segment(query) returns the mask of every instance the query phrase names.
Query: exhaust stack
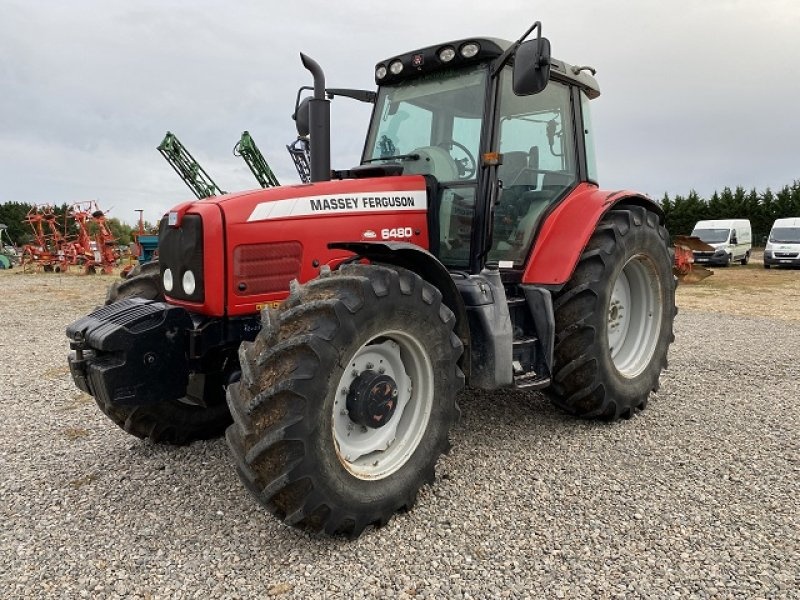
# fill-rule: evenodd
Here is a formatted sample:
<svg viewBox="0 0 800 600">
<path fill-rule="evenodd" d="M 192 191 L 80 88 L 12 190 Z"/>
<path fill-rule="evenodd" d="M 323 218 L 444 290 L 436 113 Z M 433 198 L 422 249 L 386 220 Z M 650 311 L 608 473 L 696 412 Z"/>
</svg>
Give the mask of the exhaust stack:
<svg viewBox="0 0 800 600">
<path fill-rule="evenodd" d="M 324 74 L 319 64 L 314 60 L 301 52 L 301 59 L 304 67 L 312 73 L 314 80 L 314 94 L 309 103 L 309 123 L 311 171 L 311 181 L 314 182 L 331 180 L 330 139 L 330 101 L 326 98 Z"/>
</svg>

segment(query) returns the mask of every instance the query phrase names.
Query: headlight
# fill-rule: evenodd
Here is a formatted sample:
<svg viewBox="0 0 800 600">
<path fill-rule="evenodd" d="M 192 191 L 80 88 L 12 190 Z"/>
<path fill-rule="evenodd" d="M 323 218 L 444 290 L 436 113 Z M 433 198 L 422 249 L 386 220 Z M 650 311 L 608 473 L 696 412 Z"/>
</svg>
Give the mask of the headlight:
<svg viewBox="0 0 800 600">
<path fill-rule="evenodd" d="M 460 50 L 461 55 L 465 58 L 471 58 L 478 54 L 480 48 L 479 44 L 474 42 L 470 42 L 462 46 Z"/>
<path fill-rule="evenodd" d="M 389 69 L 393 75 L 399 75 L 402 71 L 404 67 L 400 60 L 395 60 L 389 65 Z"/>
<path fill-rule="evenodd" d="M 187 270 L 184 274 L 182 280 L 183 289 L 185 294 L 189 296 L 193 295 L 195 291 L 196 283 L 194 274 L 191 270 Z"/>
<path fill-rule="evenodd" d="M 171 271 L 168 267 L 163 274 L 163 281 L 164 289 L 168 292 L 172 291 L 174 285 L 173 276 Z"/>
<path fill-rule="evenodd" d="M 376 69 L 375 75 L 378 80 L 385 78 L 387 71 L 386 67 L 383 65 L 379 65 Z"/>
<path fill-rule="evenodd" d="M 449 62 L 455 58 L 456 54 L 454 47 L 447 47 L 443 48 L 439 51 L 438 55 L 439 59 L 443 62 Z"/>
</svg>

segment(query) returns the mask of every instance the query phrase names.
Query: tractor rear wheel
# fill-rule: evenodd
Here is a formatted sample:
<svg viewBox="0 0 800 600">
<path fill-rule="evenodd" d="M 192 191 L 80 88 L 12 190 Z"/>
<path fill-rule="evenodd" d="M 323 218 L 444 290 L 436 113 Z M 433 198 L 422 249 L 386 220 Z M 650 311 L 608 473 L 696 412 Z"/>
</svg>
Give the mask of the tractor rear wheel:
<svg viewBox="0 0 800 600">
<path fill-rule="evenodd" d="M 231 422 L 230 414 L 226 405 L 224 388 L 221 380 L 218 386 L 210 386 L 215 390 L 200 401 L 187 397 L 144 406 L 120 406 L 95 399 L 101 411 L 118 426 L 131 435 L 156 442 L 178 445 L 184 445 L 194 441 L 220 437 Z M 105 304 L 110 304 L 124 299 L 136 297 L 162 301 L 164 297 L 158 262 L 150 262 L 135 268 L 127 279 L 113 284 L 109 288 Z M 222 381 L 222 373 L 232 371 L 231 360 L 235 361 L 235 354 L 229 361 L 221 356 L 218 376 Z"/>
<path fill-rule="evenodd" d="M 266 509 L 288 524 L 307 530 L 357 537 L 368 525 L 385 525 L 396 511 L 412 507 L 421 486 L 433 481 L 436 461 L 449 447 L 448 433 L 458 416 L 456 395 L 464 386 L 464 377 L 457 364 L 463 348 L 453 329 L 456 317 L 442 302 L 440 292 L 411 271 L 383 266 L 352 264 L 294 289 L 281 309 L 262 311 L 262 329 L 254 342 L 240 345 L 241 381 L 228 387 L 228 402 L 235 422 L 226 433 L 242 481 Z"/>
<path fill-rule="evenodd" d="M 582 254 L 571 280 L 554 297 L 556 333 L 553 384 L 549 390 L 556 405 L 579 417 L 608 419 L 629 418 L 637 410 L 645 409 L 650 392 L 658 389 L 661 370 L 666 368 L 668 346 L 674 339 L 672 324 L 675 313 L 675 284 L 668 247 L 669 238 L 657 215 L 639 206 L 616 208 L 603 217 Z"/>
</svg>

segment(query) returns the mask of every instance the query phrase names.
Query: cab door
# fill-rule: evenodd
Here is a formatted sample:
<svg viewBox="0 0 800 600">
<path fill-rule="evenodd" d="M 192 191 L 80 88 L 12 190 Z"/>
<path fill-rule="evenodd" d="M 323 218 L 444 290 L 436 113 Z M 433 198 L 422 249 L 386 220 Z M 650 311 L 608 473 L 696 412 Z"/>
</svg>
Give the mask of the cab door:
<svg viewBox="0 0 800 600">
<path fill-rule="evenodd" d="M 543 217 L 552 206 L 567 195 L 580 179 L 579 156 L 576 141 L 575 118 L 574 94 L 570 85 L 552 79 L 541 93 L 528 96 L 515 96 L 512 87 L 512 70 L 508 66 L 501 75 L 498 96 L 494 146 L 502 154 L 502 163 L 497 170 L 502 192 L 493 217 L 492 245 L 487 260 L 503 268 L 520 268 L 527 258 L 535 232 Z"/>
</svg>

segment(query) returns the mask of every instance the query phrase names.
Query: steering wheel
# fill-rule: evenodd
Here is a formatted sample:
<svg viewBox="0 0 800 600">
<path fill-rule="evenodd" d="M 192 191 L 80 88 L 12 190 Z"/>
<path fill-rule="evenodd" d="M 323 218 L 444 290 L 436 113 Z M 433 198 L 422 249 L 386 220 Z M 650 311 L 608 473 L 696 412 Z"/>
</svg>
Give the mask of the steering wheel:
<svg viewBox="0 0 800 600">
<path fill-rule="evenodd" d="M 470 179 L 475 175 L 477 168 L 477 163 L 473 155 L 466 146 L 458 142 L 450 140 L 451 141 L 442 142 L 436 145 L 446 150 L 450 154 L 457 166 L 459 179 Z M 453 147 L 457 148 L 465 154 L 466 158 L 456 158 L 452 156 L 452 151 Z"/>
</svg>

